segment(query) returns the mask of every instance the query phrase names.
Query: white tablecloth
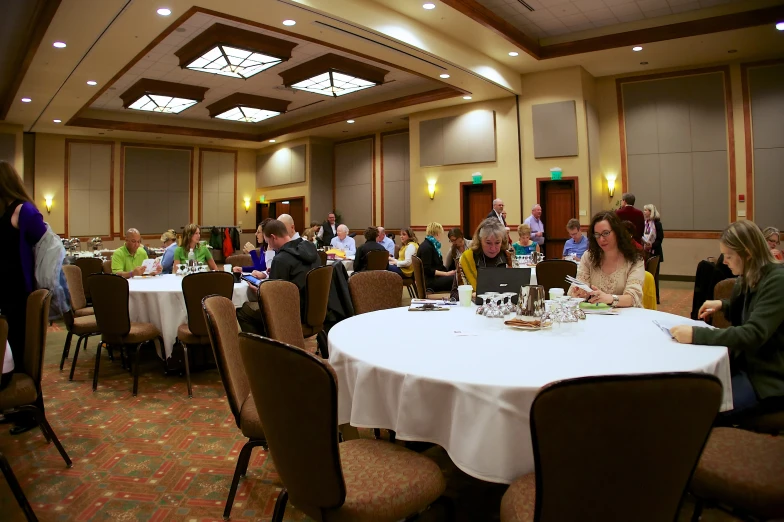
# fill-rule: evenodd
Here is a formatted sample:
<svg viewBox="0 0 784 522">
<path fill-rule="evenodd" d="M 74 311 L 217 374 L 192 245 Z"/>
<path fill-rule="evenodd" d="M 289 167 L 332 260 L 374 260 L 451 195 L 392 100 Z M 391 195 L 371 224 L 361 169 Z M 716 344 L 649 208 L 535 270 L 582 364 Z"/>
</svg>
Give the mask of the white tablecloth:
<svg viewBox="0 0 784 522">
<path fill-rule="evenodd" d="M 591 315 L 586 320 L 541 331 L 522 331 L 504 327 L 502 320 L 475 315 L 475 308 L 454 308 L 447 312 L 411 312 L 401 308 L 359 315 L 338 323 L 328 334 L 330 361 L 338 377 L 338 423 L 392 429 L 400 439 L 432 442 L 441 445 L 460 469 L 477 478 L 504 484 L 534 470 L 529 421 L 530 406 L 541 387 L 556 381 L 584 376 L 695 371 L 717 375 L 724 386 L 723 411 L 733 406 L 727 348 L 678 344 L 651 322 L 692 323 L 689 319 L 642 309 L 624 309 L 616 316 Z M 388 335 L 378 325 L 396 325 L 394 335 Z"/>
<path fill-rule="evenodd" d="M 145 322 L 152 323 L 160 329 L 163 337 L 166 357 L 170 356 L 179 325 L 187 323 L 187 312 L 182 291 L 182 276 L 168 274 L 154 277 L 136 277 L 129 279 L 129 310 L 131 322 Z M 244 302 L 248 301 L 247 291 L 248 287 L 245 282 L 235 283 L 232 301 L 237 308 L 241 307 Z"/>
</svg>

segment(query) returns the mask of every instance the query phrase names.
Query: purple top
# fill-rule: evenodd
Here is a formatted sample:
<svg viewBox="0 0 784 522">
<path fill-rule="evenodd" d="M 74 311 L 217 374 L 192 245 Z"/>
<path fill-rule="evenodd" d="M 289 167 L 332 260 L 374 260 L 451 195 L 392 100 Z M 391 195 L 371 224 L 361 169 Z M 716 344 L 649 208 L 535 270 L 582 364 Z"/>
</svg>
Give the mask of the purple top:
<svg viewBox="0 0 784 522">
<path fill-rule="evenodd" d="M 250 253 L 250 255 L 254 264 L 251 266 L 246 266 L 242 267 L 242 272 L 249 273 L 255 270 L 258 271 L 266 271 L 267 269 L 265 258 L 259 256 L 258 251 L 254 249 Z"/>
<path fill-rule="evenodd" d="M 32 202 L 24 202 L 19 214 L 18 226 L 20 233 L 20 256 L 25 283 L 28 293 L 32 292 L 34 288 L 34 280 L 35 262 L 33 248 L 43 236 L 46 232 L 46 225 L 41 214 Z"/>
</svg>

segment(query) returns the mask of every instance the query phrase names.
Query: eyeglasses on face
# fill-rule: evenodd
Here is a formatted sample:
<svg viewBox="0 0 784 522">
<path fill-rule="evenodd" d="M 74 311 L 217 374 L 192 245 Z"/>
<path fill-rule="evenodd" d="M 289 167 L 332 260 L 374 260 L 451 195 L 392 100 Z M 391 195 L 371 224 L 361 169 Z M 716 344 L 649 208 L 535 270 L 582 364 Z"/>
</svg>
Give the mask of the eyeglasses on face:
<svg viewBox="0 0 784 522">
<path fill-rule="evenodd" d="M 593 234 L 594 238 L 598 240 L 600 237 L 605 238 L 607 238 L 612 232 L 612 230 L 605 230 L 604 232 L 600 233 L 595 233 Z"/>
</svg>

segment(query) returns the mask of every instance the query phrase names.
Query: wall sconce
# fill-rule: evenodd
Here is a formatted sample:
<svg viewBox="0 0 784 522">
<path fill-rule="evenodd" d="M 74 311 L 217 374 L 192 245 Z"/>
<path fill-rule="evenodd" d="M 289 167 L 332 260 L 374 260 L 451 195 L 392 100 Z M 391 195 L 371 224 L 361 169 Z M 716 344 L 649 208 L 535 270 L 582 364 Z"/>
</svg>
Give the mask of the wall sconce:
<svg viewBox="0 0 784 522">
<path fill-rule="evenodd" d="M 617 177 L 613 175 L 609 175 L 607 176 L 606 176 L 608 188 L 608 193 L 610 198 L 614 197 L 616 178 Z"/>
<path fill-rule="evenodd" d="M 433 200 L 434 198 L 436 186 L 436 181 L 434 180 L 428 180 L 428 191 L 430 199 Z"/>
<path fill-rule="evenodd" d="M 245 197 L 244 200 L 244 205 L 245 211 L 247 214 L 250 208 L 250 197 Z"/>
<path fill-rule="evenodd" d="M 45 196 L 45 206 L 48 214 L 50 214 L 52 206 L 53 201 L 53 197 L 51 196 Z"/>
</svg>

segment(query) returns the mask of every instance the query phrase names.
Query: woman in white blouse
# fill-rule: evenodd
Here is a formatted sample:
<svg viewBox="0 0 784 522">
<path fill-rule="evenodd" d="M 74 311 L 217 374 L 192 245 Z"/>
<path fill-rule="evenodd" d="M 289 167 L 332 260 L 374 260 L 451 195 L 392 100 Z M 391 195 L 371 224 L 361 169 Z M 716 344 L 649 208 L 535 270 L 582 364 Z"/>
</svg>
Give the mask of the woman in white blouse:
<svg viewBox="0 0 784 522">
<path fill-rule="evenodd" d="M 404 277 L 413 278 L 412 256 L 416 254 L 419 247 L 418 241 L 414 232 L 409 228 L 401 228 L 401 246 L 398 259 L 391 258 L 389 263 L 397 265 Z"/>
<path fill-rule="evenodd" d="M 573 286 L 569 289 L 569 295 L 586 298 L 591 303 L 603 303 L 618 307 L 642 307 L 642 288 L 645 272 L 643 259 L 615 212 L 604 211 L 597 214 L 592 218 L 589 235 L 589 248 L 581 259 L 576 278 L 590 285 L 593 290 L 588 292 Z"/>
</svg>

